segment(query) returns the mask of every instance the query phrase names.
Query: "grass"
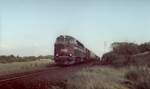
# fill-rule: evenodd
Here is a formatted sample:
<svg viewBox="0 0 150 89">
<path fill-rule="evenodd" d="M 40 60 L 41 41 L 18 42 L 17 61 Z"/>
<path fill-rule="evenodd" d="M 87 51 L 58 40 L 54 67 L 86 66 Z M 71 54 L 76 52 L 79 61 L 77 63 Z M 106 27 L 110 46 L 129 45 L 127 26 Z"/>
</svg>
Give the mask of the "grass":
<svg viewBox="0 0 150 89">
<path fill-rule="evenodd" d="M 133 89 L 150 89 L 150 68 L 148 67 L 144 67 L 146 66 L 142 67 L 134 67 L 128 70 L 129 71 L 125 74 L 125 78 L 129 80 L 128 86 L 132 88 Z"/>
<path fill-rule="evenodd" d="M 66 80 L 63 82 L 59 82 L 55 84 L 51 84 L 51 82 L 46 80 L 39 80 L 35 82 L 30 81 L 23 83 L 24 88 L 22 89 L 150 89 L 150 69 L 147 67 L 133 67 L 115 68 L 103 66 L 94 66 L 96 67 L 86 68 L 85 68 L 78 72 L 74 74 Z M 25 69 L 29 70 L 30 69 L 34 69 L 34 67 L 36 67 L 35 69 L 40 67 L 41 68 L 45 68 L 48 62 L 45 62 L 49 60 L 45 60 L 43 64 L 33 63 L 32 61 L 31 65 L 29 61 L 28 65 L 29 63 L 30 67 L 25 66 L 27 67 Z M 42 63 L 41 61 L 40 63 Z"/>
<path fill-rule="evenodd" d="M 121 83 L 126 79 L 124 79 L 124 75 L 125 71 L 120 69 L 115 69 L 107 67 L 94 67 L 92 68 L 88 68 L 84 69 L 81 71 L 72 76 L 70 79 L 68 79 L 66 84 L 67 88 L 68 89 L 128 89 L 128 87 L 124 86 L 125 85 Z"/>
<path fill-rule="evenodd" d="M 98 67 L 86 68 L 79 72 L 73 75 L 72 76 L 72 77 L 67 80 L 66 84 L 66 88 L 61 88 L 64 89 L 150 89 L 150 68 L 146 66 L 138 66 L 140 67 L 135 66 L 132 66 L 128 67 L 121 68 L 103 67 Z"/>
<path fill-rule="evenodd" d="M 51 60 L 49 59 L 44 59 L 40 60 L 26 62 L 19 62 L 7 63 L 3 64 L 5 63 L 0 63 L 0 77 L 2 75 L 6 75 L 10 74 L 19 73 L 31 71 L 36 70 L 42 69 L 47 67 L 51 62 Z"/>
<path fill-rule="evenodd" d="M 150 89 L 150 68 L 143 66 L 136 67 L 138 66 L 116 68 L 103 66 L 94 66 L 96 67 L 86 68 L 85 68 L 78 72 L 74 74 L 69 78 L 65 81 L 54 85 L 51 85 L 50 81 L 40 80 L 36 82 L 33 82 L 33 84 L 29 82 L 28 84 L 26 83 L 24 83 L 24 89 L 65 89 Z M 46 60 L 42 59 L 43 60 L 39 60 L 28 62 L 21 62 L 7 63 L 5 64 L 1 63 L 0 66 L 0 75 L 5 75 L 9 74 L 18 73 L 36 70 L 42 69 L 47 67 L 51 62 L 50 60 Z"/>
</svg>

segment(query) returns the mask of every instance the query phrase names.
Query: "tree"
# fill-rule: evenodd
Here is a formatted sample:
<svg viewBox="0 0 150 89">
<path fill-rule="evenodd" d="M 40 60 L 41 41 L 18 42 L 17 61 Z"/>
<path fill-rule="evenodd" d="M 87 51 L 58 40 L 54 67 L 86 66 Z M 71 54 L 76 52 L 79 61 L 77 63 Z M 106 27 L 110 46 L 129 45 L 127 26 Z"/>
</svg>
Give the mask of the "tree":
<svg viewBox="0 0 150 89">
<path fill-rule="evenodd" d="M 111 44 L 113 52 L 114 52 L 118 54 L 127 55 L 131 55 L 136 54 L 140 52 L 138 48 L 138 45 L 134 43 L 122 42 L 114 42 L 113 44 L 112 42 L 112 46 Z"/>
<path fill-rule="evenodd" d="M 150 42 L 146 42 L 140 45 L 139 46 L 140 52 L 143 52 L 150 51 Z"/>
</svg>

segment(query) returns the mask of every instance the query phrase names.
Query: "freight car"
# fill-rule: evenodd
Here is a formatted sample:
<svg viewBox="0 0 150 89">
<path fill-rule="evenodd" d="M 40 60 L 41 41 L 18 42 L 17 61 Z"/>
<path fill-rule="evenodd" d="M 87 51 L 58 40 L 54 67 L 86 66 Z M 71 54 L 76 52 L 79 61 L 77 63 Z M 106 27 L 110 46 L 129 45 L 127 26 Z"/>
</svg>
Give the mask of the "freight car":
<svg viewBox="0 0 150 89">
<path fill-rule="evenodd" d="M 60 35 L 60 36 L 56 38 L 56 41 L 54 47 L 54 60 L 56 64 L 61 65 L 69 65 L 81 63 L 92 61 L 100 59 L 99 57 L 92 52 L 86 48 L 85 48 L 83 44 L 71 36 L 64 35 Z"/>
</svg>

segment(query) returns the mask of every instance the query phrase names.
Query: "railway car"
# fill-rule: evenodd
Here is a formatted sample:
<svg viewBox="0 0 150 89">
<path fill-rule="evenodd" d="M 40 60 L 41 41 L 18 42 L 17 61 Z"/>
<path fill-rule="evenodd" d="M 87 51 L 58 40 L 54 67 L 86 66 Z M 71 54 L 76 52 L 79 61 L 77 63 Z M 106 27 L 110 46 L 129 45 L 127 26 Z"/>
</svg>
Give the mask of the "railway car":
<svg viewBox="0 0 150 89">
<path fill-rule="evenodd" d="M 54 47 L 54 60 L 56 64 L 61 65 L 70 65 L 75 64 L 82 63 L 95 60 L 98 59 L 99 59 L 99 57 L 89 50 L 80 42 L 73 37 L 71 36 L 64 35 L 60 35 L 60 36 L 56 38 L 56 41 Z"/>
</svg>

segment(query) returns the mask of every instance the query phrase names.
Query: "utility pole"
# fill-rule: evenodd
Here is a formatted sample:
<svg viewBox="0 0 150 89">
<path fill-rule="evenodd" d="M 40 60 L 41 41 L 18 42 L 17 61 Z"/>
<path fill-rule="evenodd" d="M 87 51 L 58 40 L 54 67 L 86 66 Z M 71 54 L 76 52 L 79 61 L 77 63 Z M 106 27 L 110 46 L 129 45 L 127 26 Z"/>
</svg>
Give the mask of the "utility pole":
<svg viewBox="0 0 150 89">
<path fill-rule="evenodd" d="M 104 52 L 106 52 L 107 43 L 108 42 L 104 41 Z"/>
<path fill-rule="evenodd" d="M 1 20 L 2 22 L 1 15 L 1 14 L 0 15 L 0 48 L 2 44 L 2 23 Z M 0 12 L 1 13 L 1 11 Z"/>
</svg>

